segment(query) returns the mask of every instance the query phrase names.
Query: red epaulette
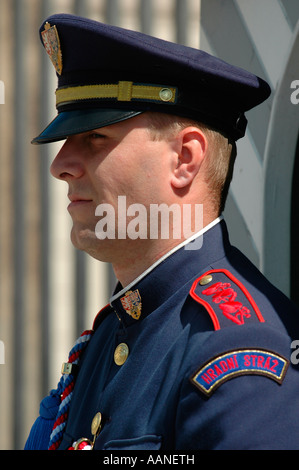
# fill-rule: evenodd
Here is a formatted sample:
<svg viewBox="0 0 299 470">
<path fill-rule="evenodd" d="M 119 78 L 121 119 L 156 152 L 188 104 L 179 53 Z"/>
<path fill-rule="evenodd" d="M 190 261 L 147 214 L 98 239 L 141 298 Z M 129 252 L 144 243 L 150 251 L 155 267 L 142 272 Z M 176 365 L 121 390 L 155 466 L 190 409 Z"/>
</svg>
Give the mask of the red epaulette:
<svg viewBox="0 0 299 470">
<path fill-rule="evenodd" d="M 257 305 L 248 291 L 242 283 L 226 269 L 217 269 L 208 271 L 195 280 L 191 288 L 190 293 L 191 297 L 206 308 L 212 320 L 215 330 L 218 330 L 228 326 L 246 324 L 250 322 L 263 322 L 265 321 Z"/>
</svg>

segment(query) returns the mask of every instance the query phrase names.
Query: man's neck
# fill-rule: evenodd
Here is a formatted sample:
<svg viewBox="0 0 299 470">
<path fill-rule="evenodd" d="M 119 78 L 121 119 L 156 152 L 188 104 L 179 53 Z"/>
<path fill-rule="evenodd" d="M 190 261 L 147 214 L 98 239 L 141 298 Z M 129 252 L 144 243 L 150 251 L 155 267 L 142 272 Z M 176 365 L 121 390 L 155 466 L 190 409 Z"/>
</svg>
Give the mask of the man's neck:
<svg viewBox="0 0 299 470">
<path fill-rule="evenodd" d="M 205 225 L 203 229 L 195 233 L 190 237 L 186 239 L 176 240 L 155 240 L 156 243 L 137 243 L 136 239 L 132 244 L 132 249 L 126 250 L 126 256 L 118 264 L 118 262 L 112 265 L 116 277 L 124 288 L 127 288 L 149 273 L 153 269 L 161 262 L 177 250 L 185 246 L 193 240 L 197 239 L 224 218 L 221 216 L 214 219 Z M 140 240 L 137 242 L 148 242 L 148 240 Z"/>
</svg>

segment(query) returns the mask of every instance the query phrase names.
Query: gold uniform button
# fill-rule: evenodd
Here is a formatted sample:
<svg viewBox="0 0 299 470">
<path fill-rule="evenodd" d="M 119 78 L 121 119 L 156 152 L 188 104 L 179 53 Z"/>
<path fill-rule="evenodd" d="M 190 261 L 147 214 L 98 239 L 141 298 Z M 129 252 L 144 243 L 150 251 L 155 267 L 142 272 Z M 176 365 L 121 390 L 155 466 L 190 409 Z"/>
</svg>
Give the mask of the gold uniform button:
<svg viewBox="0 0 299 470">
<path fill-rule="evenodd" d="M 213 278 L 212 275 L 207 275 L 203 277 L 202 277 L 199 282 L 200 285 L 203 286 L 207 285 L 208 284 L 212 281 Z"/>
<path fill-rule="evenodd" d="M 91 428 L 91 432 L 94 437 L 97 437 L 101 430 L 102 422 L 102 416 L 100 412 L 97 412 L 92 421 Z"/>
<path fill-rule="evenodd" d="M 173 93 L 171 89 L 167 88 L 164 88 L 160 90 L 159 94 L 160 98 L 162 101 L 167 102 L 171 100 L 173 96 Z"/>
<path fill-rule="evenodd" d="M 124 364 L 126 361 L 129 355 L 129 349 L 126 343 L 120 343 L 116 348 L 114 354 L 114 362 L 118 365 L 120 366 Z"/>
</svg>

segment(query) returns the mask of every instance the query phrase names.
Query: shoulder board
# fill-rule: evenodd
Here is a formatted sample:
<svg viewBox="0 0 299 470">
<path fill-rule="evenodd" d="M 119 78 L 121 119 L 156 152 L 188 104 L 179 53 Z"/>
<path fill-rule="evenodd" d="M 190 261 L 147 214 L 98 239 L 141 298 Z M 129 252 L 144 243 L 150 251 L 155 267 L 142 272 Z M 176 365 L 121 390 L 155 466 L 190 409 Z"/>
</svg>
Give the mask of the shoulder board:
<svg viewBox="0 0 299 470">
<path fill-rule="evenodd" d="M 215 330 L 218 330 L 228 326 L 239 325 L 255 322 L 264 322 L 263 316 L 249 292 L 241 282 L 227 270 L 224 269 L 220 270 L 212 270 L 208 271 L 197 279 L 196 279 L 191 288 L 190 293 L 191 297 L 206 308 L 212 320 Z"/>
</svg>

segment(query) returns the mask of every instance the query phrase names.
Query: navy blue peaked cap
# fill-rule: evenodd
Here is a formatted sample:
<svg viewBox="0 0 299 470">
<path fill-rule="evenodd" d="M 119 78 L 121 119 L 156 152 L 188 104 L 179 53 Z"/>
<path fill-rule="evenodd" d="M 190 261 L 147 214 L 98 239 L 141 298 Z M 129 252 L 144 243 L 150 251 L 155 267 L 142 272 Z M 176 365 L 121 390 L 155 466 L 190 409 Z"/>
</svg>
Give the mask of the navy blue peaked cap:
<svg viewBox="0 0 299 470">
<path fill-rule="evenodd" d="M 46 19 L 40 29 L 40 36 L 43 44 L 56 69 L 58 80 L 58 87 L 56 91 L 56 104 L 58 115 L 32 143 L 45 143 L 61 140 L 71 135 L 102 127 L 125 120 L 145 111 L 156 111 L 190 118 L 204 123 L 226 134 L 235 140 L 244 136 L 247 123 L 244 113 L 263 102 L 270 94 L 270 88 L 264 80 L 247 71 L 229 64 L 200 50 L 169 42 L 137 32 L 101 23 L 85 18 L 64 14 L 57 14 Z"/>
</svg>

